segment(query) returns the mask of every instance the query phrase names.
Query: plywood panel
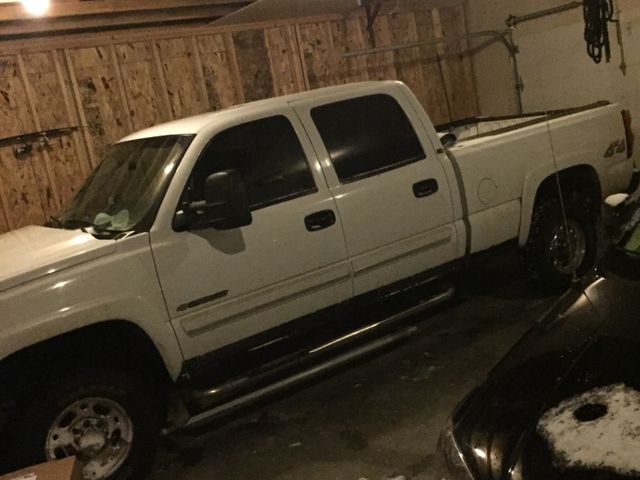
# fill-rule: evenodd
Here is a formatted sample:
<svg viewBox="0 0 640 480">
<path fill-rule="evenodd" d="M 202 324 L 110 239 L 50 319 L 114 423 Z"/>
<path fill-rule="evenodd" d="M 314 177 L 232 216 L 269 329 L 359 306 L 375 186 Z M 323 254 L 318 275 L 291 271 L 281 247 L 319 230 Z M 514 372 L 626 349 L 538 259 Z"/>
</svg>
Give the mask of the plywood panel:
<svg viewBox="0 0 640 480">
<path fill-rule="evenodd" d="M 284 95 L 301 91 L 305 89 L 305 82 L 303 76 L 303 70 L 300 57 L 298 53 L 296 42 L 296 33 L 294 28 L 290 26 L 285 26 L 281 27 L 271 28 L 265 30 L 266 45 L 268 50 L 273 75 L 274 91 L 276 95 Z"/>
<path fill-rule="evenodd" d="M 441 48 L 443 55 L 443 70 L 448 92 L 452 116 L 454 120 L 477 115 L 477 101 L 471 61 L 467 53 L 466 42 L 442 44 Z M 464 10 L 462 6 L 439 8 L 440 34 L 445 37 L 460 36 L 466 33 Z"/>
<path fill-rule="evenodd" d="M 75 142 L 72 133 L 51 138 L 47 151 L 51 162 L 59 199 L 62 206 L 67 205 L 75 195 L 85 179 L 83 169 L 79 161 Z"/>
<path fill-rule="evenodd" d="M 47 215 L 52 215 L 61 206 L 66 204 L 78 189 L 88 170 L 87 165 L 83 165 L 86 160 L 79 150 L 72 133 L 61 137 L 49 137 L 50 145 L 37 142 L 48 164 L 47 175 L 42 170 L 42 163 L 38 160 L 34 166 L 34 170 L 38 176 L 41 189 L 41 198 Z M 39 127 L 46 130 L 74 126 L 65 102 L 67 94 L 66 87 L 59 77 L 55 63 L 54 52 L 24 55 L 23 59 L 27 80 L 35 107 Z M 51 202 L 55 196 L 59 206 Z"/>
<path fill-rule="evenodd" d="M 113 64 L 109 49 L 104 47 L 95 47 L 68 51 L 78 88 L 80 106 L 86 119 L 89 138 L 97 160 L 102 157 L 108 145 L 127 135 L 129 131 L 126 118 L 128 114 L 119 90 L 116 70 Z"/>
<path fill-rule="evenodd" d="M 329 23 L 324 21 L 303 24 L 298 26 L 298 39 L 302 57 L 304 64 L 304 71 L 308 87 L 312 89 L 331 85 L 336 83 L 336 59 L 333 50 L 333 43 Z"/>
<path fill-rule="evenodd" d="M 439 61 L 438 50 L 435 45 L 419 47 L 420 63 L 423 76 L 425 80 L 425 87 L 423 91 L 419 92 L 419 99 L 435 124 L 445 123 L 451 121 L 448 105 L 447 91 L 443 79 L 443 73 Z M 417 36 L 419 41 L 431 41 L 436 38 L 434 29 L 433 14 L 431 10 L 417 10 L 413 13 L 416 26 Z"/>
<path fill-rule="evenodd" d="M 53 50 L 52 55 L 58 81 L 61 86 L 60 92 L 62 96 L 70 126 L 73 126 L 74 130 L 71 134 L 77 154 L 82 177 L 86 178 L 89 174 L 91 170 L 91 162 L 83 140 L 83 133 L 85 130 L 81 121 L 78 116 L 78 106 L 73 103 L 74 88 L 69 76 L 69 72 L 63 66 L 65 62 L 63 51 Z"/>
<path fill-rule="evenodd" d="M 161 40 L 156 42 L 160 57 L 163 72 L 174 118 L 182 118 L 210 111 L 209 99 L 205 97 L 198 83 L 198 77 L 203 74 L 197 71 L 196 63 L 193 58 L 194 54 L 191 50 L 191 41 L 187 38 L 176 38 L 178 39 Z"/>
<path fill-rule="evenodd" d="M 63 128 L 71 126 L 67 113 L 61 86 L 57 75 L 52 52 L 44 52 L 31 54 L 23 55 L 24 64 L 27 76 L 27 80 L 32 90 L 32 97 L 35 103 L 35 114 L 39 118 L 41 129 L 47 129 Z"/>
<path fill-rule="evenodd" d="M 38 145 L 39 158 L 35 159 L 32 158 L 32 165 L 35 175 L 42 207 L 47 217 L 59 210 L 60 206 L 58 195 L 58 190 L 52 168 L 47 146 L 48 146 L 46 139 L 41 139 Z M 32 116 L 33 125 L 35 131 L 43 131 L 40 119 L 37 113 L 38 109 L 36 105 L 36 93 L 34 88 L 30 83 L 30 78 L 34 78 L 34 74 L 29 74 L 25 65 L 24 57 L 18 54 L 17 59 L 20 76 L 24 86 L 27 100 Z M 37 67 L 41 67 L 43 62 L 38 57 L 34 63 Z M 45 102 L 49 99 L 45 98 Z M 37 73 L 35 77 L 37 80 Z"/>
<path fill-rule="evenodd" d="M 386 52 L 373 55 L 367 56 L 368 64 L 368 76 L 370 80 L 395 80 L 399 77 L 395 67 L 394 56 L 394 52 Z M 393 43 L 389 22 L 387 16 L 380 16 L 374 24 L 374 32 L 376 40 L 376 47 L 382 47 L 392 45 Z"/>
<path fill-rule="evenodd" d="M 234 56 L 228 51 L 234 47 L 225 34 L 219 34 L 196 37 L 203 69 L 203 73 L 208 95 L 209 106 L 214 110 L 227 107 L 241 103 L 241 87 L 235 79 Z"/>
<path fill-rule="evenodd" d="M 394 64 L 398 75 L 398 79 L 404 82 L 411 88 L 423 105 L 427 95 L 427 90 L 426 83 L 423 73 L 423 67 L 422 60 L 420 56 L 420 48 L 415 48 L 399 50 L 394 52 Z M 418 42 L 418 37 L 415 16 L 409 12 L 390 15 L 388 19 L 392 42 L 394 44 L 406 44 Z M 424 59 L 425 64 L 429 59 Z"/>
<path fill-rule="evenodd" d="M 338 81 L 346 83 L 364 81 L 368 80 L 367 59 L 361 56 L 345 59 L 340 56 L 344 53 L 362 50 L 367 48 L 366 36 L 363 29 L 363 25 L 359 18 L 349 18 L 330 22 L 335 54 L 339 56 L 337 62 L 335 74 L 338 78 Z"/>
<path fill-rule="evenodd" d="M 19 158 L 15 156 L 12 146 L 0 147 L 0 181 L 7 204 L 7 209 L 5 213 L 10 228 L 14 229 L 33 224 L 42 224 L 47 220 L 41 201 L 37 178 L 33 169 L 33 162 L 39 160 L 40 156 L 35 153 Z"/>
<path fill-rule="evenodd" d="M 244 94 L 246 101 L 258 100 L 270 97 L 274 95 L 274 87 L 268 51 L 263 30 L 249 30 L 233 33 L 233 39 L 239 72 Z"/>
<path fill-rule="evenodd" d="M 34 223 L 43 223 L 46 217 L 41 198 L 41 190 L 39 186 L 43 183 L 34 170 L 34 162 L 38 161 L 42 162 L 42 158 L 36 150 L 18 159 L 14 154 L 14 150 L 12 145 L 0 147 L 0 185 L 3 201 L 6 205 L 4 214 L 5 222 L 9 228 L 17 228 Z M 0 138 L 33 132 L 37 130 L 24 81 L 21 74 L 17 56 L 0 57 Z"/>
<path fill-rule="evenodd" d="M 162 104 L 162 93 L 158 72 L 154 64 L 152 45 L 148 42 L 137 42 L 133 43 L 123 44 L 115 46 L 122 74 L 122 78 L 128 101 L 129 113 L 135 130 L 152 126 L 170 120 Z"/>
<path fill-rule="evenodd" d="M 8 204 L 2 183 L 0 181 L 0 234 L 7 232 L 11 230 L 9 223 L 9 219 L 7 213 L 9 209 Z"/>
<path fill-rule="evenodd" d="M 2 147 L 0 158 L 0 232 L 29 223 L 41 223 L 57 204 L 66 203 L 102 156 L 107 146 L 130 132 L 166 121 L 245 102 L 325 86 L 355 81 L 401 79 L 411 87 L 436 124 L 475 114 L 477 105 L 471 61 L 465 54 L 466 42 L 438 47 L 428 46 L 342 60 L 341 53 L 369 48 L 365 20 L 362 16 L 332 17 L 219 28 L 210 27 L 170 34 L 153 30 L 100 39 L 89 36 L 67 41 L 65 50 L 54 50 L 51 42 L 25 40 L 21 47 L 11 43 L 12 52 L 21 52 L 22 57 L 0 53 L 0 138 L 46 129 L 71 126 L 81 127 L 77 132 L 52 138 L 49 146 L 34 140 L 32 153 L 19 159 L 13 154 L 13 146 Z M 378 46 L 433 39 L 437 36 L 459 35 L 465 32 L 464 8 L 448 7 L 440 10 L 419 9 L 380 16 L 375 23 L 375 38 Z"/>
<path fill-rule="evenodd" d="M 32 117 L 32 113 L 28 103 L 24 86 L 21 80 L 16 56 L 5 56 L 0 58 L 0 138 L 18 135 L 34 131 L 34 127 Z"/>
</svg>

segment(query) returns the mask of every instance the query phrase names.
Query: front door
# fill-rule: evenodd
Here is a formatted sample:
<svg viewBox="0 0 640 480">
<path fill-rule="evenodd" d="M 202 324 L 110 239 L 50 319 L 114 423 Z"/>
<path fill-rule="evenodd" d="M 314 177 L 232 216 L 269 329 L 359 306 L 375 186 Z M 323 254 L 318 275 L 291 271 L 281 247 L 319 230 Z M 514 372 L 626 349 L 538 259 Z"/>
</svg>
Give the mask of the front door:
<svg viewBox="0 0 640 480">
<path fill-rule="evenodd" d="M 191 201 L 203 200 L 204 181 L 210 174 L 229 169 L 235 169 L 241 174 L 251 206 L 253 221 L 249 226 L 226 231 L 213 229 L 152 236 L 152 247 L 167 305 L 185 357 L 191 359 L 259 334 L 328 306 L 352 298 L 352 288 L 344 241 L 337 210 L 305 133 L 291 109 L 283 106 L 282 111 L 232 126 L 215 134 L 200 156 L 186 185 L 182 200 Z M 271 344 L 279 339 L 264 340 Z"/>
</svg>

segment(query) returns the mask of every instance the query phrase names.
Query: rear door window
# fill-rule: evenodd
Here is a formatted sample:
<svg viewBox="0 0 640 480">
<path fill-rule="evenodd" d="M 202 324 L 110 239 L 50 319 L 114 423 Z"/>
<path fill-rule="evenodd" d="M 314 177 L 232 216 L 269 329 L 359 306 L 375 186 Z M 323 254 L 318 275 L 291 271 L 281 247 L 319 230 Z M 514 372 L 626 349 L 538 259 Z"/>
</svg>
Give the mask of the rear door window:
<svg viewBox="0 0 640 480">
<path fill-rule="evenodd" d="M 393 97 L 382 94 L 378 94 L 333 103 L 316 107 L 311 110 L 311 116 L 327 148 L 339 180 L 345 183 L 376 175 L 425 158 L 426 156 L 415 131 L 403 109 Z"/>
</svg>

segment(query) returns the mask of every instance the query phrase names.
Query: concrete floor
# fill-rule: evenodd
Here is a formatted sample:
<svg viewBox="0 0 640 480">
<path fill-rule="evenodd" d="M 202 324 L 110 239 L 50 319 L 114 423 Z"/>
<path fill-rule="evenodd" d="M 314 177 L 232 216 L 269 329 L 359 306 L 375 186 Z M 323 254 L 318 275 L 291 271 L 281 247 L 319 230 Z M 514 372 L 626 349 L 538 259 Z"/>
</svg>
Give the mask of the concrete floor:
<svg viewBox="0 0 640 480">
<path fill-rule="evenodd" d="M 525 287 L 517 256 L 507 253 L 478 260 L 458 281 L 458 294 L 455 302 L 438 312 L 419 319 L 420 331 L 413 339 L 278 401 L 267 405 L 225 424 L 194 433 L 182 433 L 166 439 L 158 457 L 152 480 L 240 479 L 247 480 L 380 480 L 402 476 L 409 480 L 433 480 L 438 477 L 434 452 L 440 428 L 456 404 L 472 386 L 479 382 L 497 361 L 550 305 L 555 298 L 537 296 Z"/>
</svg>

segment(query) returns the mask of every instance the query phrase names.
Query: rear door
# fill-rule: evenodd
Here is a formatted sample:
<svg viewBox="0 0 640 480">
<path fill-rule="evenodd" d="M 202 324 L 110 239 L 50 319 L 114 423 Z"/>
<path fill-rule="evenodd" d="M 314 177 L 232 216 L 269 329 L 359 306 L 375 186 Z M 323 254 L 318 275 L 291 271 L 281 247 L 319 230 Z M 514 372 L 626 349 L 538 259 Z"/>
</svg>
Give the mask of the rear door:
<svg viewBox="0 0 640 480">
<path fill-rule="evenodd" d="M 334 200 L 329 192 L 312 148 L 297 118 L 289 107 L 284 107 L 263 117 L 243 121 L 214 133 L 198 159 L 184 188 L 183 201 L 198 201 L 204 198 L 204 181 L 210 174 L 229 169 L 236 169 L 243 179 L 251 205 L 253 220 L 251 225 L 231 230 L 207 230 L 159 233 L 152 238 L 153 251 L 166 301 L 185 356 L 189 359 L 258 335 L 264 344 L 275 344 L 284 338 L 271 338 L 265 333 L 292 320 L 350 298 L 352 290 L 344 240 Z M 252 349 L 261 349 L 257 343 Z"/>
<path fill-rule="evenodd" d="M 354 279 L 354 295 L 361 294 L 447 263 L 456 258 L 457 238 L 453 222 L 453 207 L 445 173 L 433 146 L 425 135 L 418 136 L 416 132 L 421 126 L 411 106 L 396 86 L 391 86 L 356 98 L 350 95 L 299 102 L 294 105 L 312 139 L 332 194 L 337 204 L 343 224 L 348 253 Z"/>
</svg>

